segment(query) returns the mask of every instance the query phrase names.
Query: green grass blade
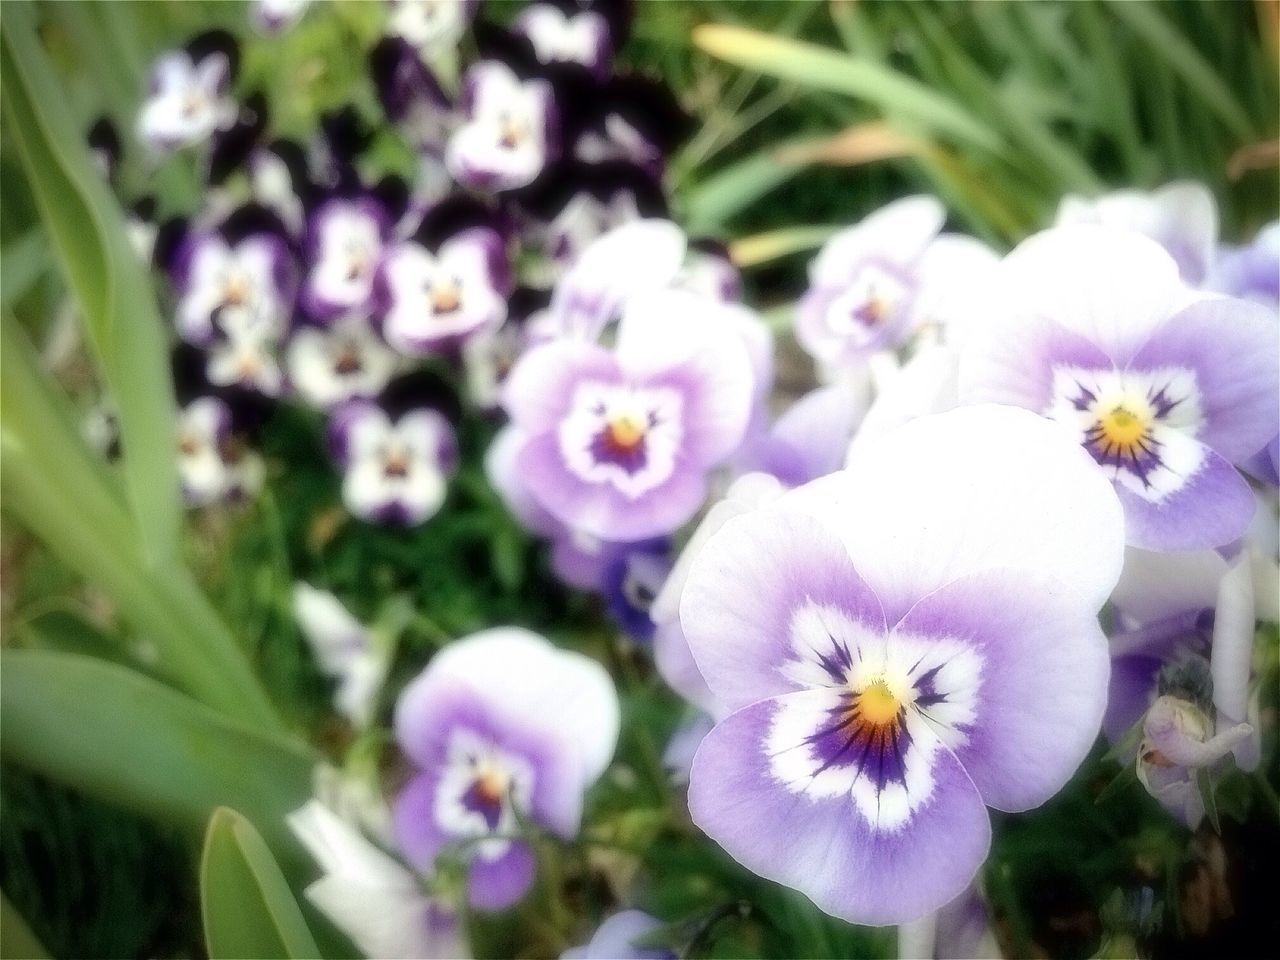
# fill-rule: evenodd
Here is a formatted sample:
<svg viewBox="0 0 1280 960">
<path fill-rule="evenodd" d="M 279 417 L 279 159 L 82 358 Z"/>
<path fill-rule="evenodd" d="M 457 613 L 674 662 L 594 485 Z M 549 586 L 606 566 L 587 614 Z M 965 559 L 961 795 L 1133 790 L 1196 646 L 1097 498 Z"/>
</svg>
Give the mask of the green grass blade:
<svg viewBox="0 0 1280 960">
<path fill-rule="evenodd" d="M 794 81 L 804 86 L 848 95 L 867 101 L 883 112 L 912 121 L 929 133 L 947 135 L 993 152 L 1002 152 L 1003 143 L 999 134 L 956 103 L 915 80 L 887 67 L 856 58 L 843 52 L 799 41 L 776 37 L 756 31 L 720 24 L 709 24 L 694 29 L 694 43 L 711 55 L 749 69 Z"/>
<path fill-rule="evenodd" d="M 18 912 L 4 895 L 0 893 L 0 958 L 7 960 L 42 960 L 52 956 L 32 931 L 25 919 Z"/>
<path fill-rule="evenodd" d="M 246 818 L 226 807 L 215 810 L 208 826 L 200 866 L 200 899 L 207 950 L 211 960 L 252 960 L 256 958 L 313 958 L 321 955 L 286 880 L 262 837 Z"/>
<path fill-rule="evenodd" d="M 94 171 L 61 87 L 39 43 L 30 3 L 10 3 L 5 10 L 0 86 L 11 141 L 16 145 L 53 248 L 81 308 L 86 335 L 116 406 L 125 454 L 125 483 L 147 561 L 160 569 L 177 559 L 182 518 L 173 448 L 175 431 L 173 391 L 168 368 L 168 340 L 147 272 L 127 241 L 122 212 L 102 179 Z"/>
</svg>

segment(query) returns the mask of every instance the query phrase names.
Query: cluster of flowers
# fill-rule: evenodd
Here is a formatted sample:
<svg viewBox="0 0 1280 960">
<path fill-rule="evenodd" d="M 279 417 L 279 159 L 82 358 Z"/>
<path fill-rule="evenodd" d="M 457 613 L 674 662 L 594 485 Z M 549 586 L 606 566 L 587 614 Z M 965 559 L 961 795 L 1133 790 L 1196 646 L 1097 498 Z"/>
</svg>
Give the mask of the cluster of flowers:
<svg viewBox="0 0 1280 960">
<path fill-rule="evenodd" d="M 515 517 L 551 544 L 553 566 L 566 583 L 602 592 L 632 637 L 651 640 L 658 672 L 701 713 L 671 744 L 667 761 L 688 780 L 689 813 L 701 829 L 753 872 L 801 890 L 831 915 L 866 924 L 912 923 L 964 898 L 990 844 L 989 807 L 1012 812 L 1039 806 L 1070 778 L 1102 730 L 1126 750 L 1150 793 L 1193 826 L 1230 755 L 1247 770 L 1260 755 L 1252 665 L 1256 620 L 1276 620 L 1278 227 L 1239 250 L 1219 248 L 1213 199 L 1195 184 L 1063 203 L 1058 223 L 1002 257 L 971 238 L 942 232 L 946 211 L 930 197 L 902 199 L 832 237 L 816 258 L 794 324 L 824 383 L 779 411 L 775 406 L 771 329 L 745 305 L 729 259 L 660 218 L 662 165 L 676 113 L 646 82 L 612 73 L 611 56 L 626 34 L 620 7 L 534 3 L 504 32 L 474 19 L 474 3 L 395 2 L 369 64 L 386 111 L 422 157 L 415 184 L 366 182 L 360 156 L 368 141 L 352 112 L 333 115 L 310 148 L 264 139 L 266 106 L 228 98 L 235 58 L 217 36 L 162 59 L 138 131 L 157 148 L 208 143 L 209 209 L 186 224 L 160 230 L 153 256 L 175 280 L 177 334 L 197 351 L 208 393 L 183 410 L 183 484 L 193 505 L 246 494 L 262 471 L 226 440 L 235 418 L 229 390 L 298 399 L 325 411 L 349 510 L 375 522 L 419 524 L 439 509 L 456 453 L 448 420 L 392 388 L 425 355 L 463 359 L 480 408 L 497 403 L 509 420 L 486 456 L 487 475 Z M 377 956 L 461 956 L 459 872 L 471 909 L 501 910 L 522 898 L 536 874 L 531 836 L 576 837 L 586 791 L 611 763 L 621 716 L 612 679 L 593 661 L 510 626 L 449 643 L 399 695 L 394 733 L 413 774 L 385 807 L 379 787 L 330 782 L 292 824 L 326 871 L 308 894 L 363 949 Z M 390 664 L 386 644 L 330 595 L 299 584 L 295 610 L 348 719 L 365 727 Z M 612 918 L 577 956 L 640 954 L 659 922 L 631 910 Z M 469 25 L 480 59 L 466 70 L 456 102 L 427 65 L 448 61 Z M 260 3 L 263 26 L 283 30 L 305 5 Z M 677 554 L 674 539 L 701 517 Z"/>
</svg>

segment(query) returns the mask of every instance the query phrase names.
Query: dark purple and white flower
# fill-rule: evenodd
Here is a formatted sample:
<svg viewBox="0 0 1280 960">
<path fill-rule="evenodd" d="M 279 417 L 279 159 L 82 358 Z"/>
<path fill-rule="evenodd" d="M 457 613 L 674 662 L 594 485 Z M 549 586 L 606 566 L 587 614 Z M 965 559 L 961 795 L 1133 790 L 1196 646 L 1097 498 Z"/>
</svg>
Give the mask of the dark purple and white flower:
<svg viewBox="0 0 1280 960">
<path fill-rule="evenodd" d="M 1123 543 L 1121 509 L 1114 492 L 1086 454 L 1054 425 L 1026 411 L 987 405 L 919 419 L 885 437 L 860 465 L 811 483 L 724 524 L 695 556 L 681 598 L 681 621 L 697 664 L 714 696 L 730 711 L 705 738 L 694 759 L 688 800 L 693 821 L 748 869 L 806 893 L 821 909 L 852 922 L 882 924 L 916 920 L 963 892 L 987 854 L 991 831 L 986 806 L 1017 812 L 1042 804 L 1067 781 L 1094 742 L 1103 713 L 1110 658 L 1096 615 L 1119 575 Z"/>
<path fill-rule="evenodd" d="M 406 41 L 398 37 L 386 37 L 376 44 L 369 57 L 370 69 L 379 98 L 387 117 L 403 131 L 409 141 L 417 150 L 442 159 L 449 133 L 459 121 L 450 99 L 435 76 L 423 63 L 416 50 Z"/>
<path fill-rule="evenodd" d="M 178 474 L 185 504 L 192 509 L 224 502 L 236 502 L 251 498 L 260 490 L 265 474 L 261 456 L 246 447 L 242 439 L 233 430 L 232 412 L 226 401 L 217 397 L 208 396 L 195 399 L 179 411 L 177 421 Z"/>
<path fill-rule="evenodd" d="M 1211 272 L 1218 238 L 1218 209 L 1212 194 L 1205 185 L 1192 181 L 1178 181 L 1151 192 L 1135 190 L 1119 190 L 1094 199 L 1071 196 L 1063 198 L 1057 213 L 1056 226 L 1091 225 L 1136 232 L 1158 243 L 1174 260 L 1183 281 L 1192 286 L 1202 285 Z"/>
<path fill-rule="evenodd" d="M 1150 550 L 1186 550 L 1225 545 L 1242 536 L 1255 509 L 1248 483 L 1231 466 L 1252 456 L 1278 433 L 1276 399 L 1280 386 L 1280 330 L 1263 309 L 1246 301 L 1200 296 L 1179 281 L 1176 264 L 1160 246 L 1137 234 L 1080 226 L 1056 228 L 1027 239 L 1002 264 L 988 322 L 968 339 L 961 355 L 960 394 L 963 401 L 1019 404 L 1052 419 L 1079 440 L 1114 484 L 1124 505 L 1128 543 Z"/>
<path fill-rule="evenodd" d="M 692 517 L 706 497 L 708 473 L 731 455 L 741 443 L 755 398 L 756 380 L 748 350 L 727 325 L 706 320 L 706 301 L 685 291 L 662 291 L 631 300 L 621 323 L 615 350 L 576 340 L 556 340 L 536 346 L 521 359 L 507 381 L 503 405 L 526 439 L 517 461 L 528 488 L 540 505 L 571 529 L 617 543 L 665 535 Z"/>
<path fill-rule="evenodd" d="M 542 78 L 520 79 L 506 64 L 487 59 L 470 67 L 464 77 L 463 106 L 467 119 L 451 136 L 445 152 L 446 167 L 459 183 L 480 189 L 502 191 L 523 187 L 534 181 L 555 157 L 559 148 L 554 94 L 550 83 Z"/>
<path fill-rule="evenodd" d="M 384 389 L 398 369 L 399 359 L 374 333 L 369 323 L 359 318 L 351 318 L 326 328 L 300 326 L 290 338 L 285 350 L 285 358 L 290 386 L 309 404 L 320 409 L 329 409 L 348 400 L 374 398 Z"/>
<path fill-rule="evenodd" d="M 601 574 L 600 589 L 610 616 L 620 626 L 627 637 L 639 643 L 648 644 L 653 640 L 655 626 L 650 614 L 651 606 L 672 569 L 670 545 L 665 539 L 626 545 L 608 552 L 609 558 Z"/>
<path fill-rule="evenodd" d="M 389 239 L 393 224 L 386 207 L 371 195 L 349 197 L 333 197 L 322 203 L 308 218 L 307 254 L 311 267 L 303 288 L 303 305 L 312 317 L 323 322 L 330 322 L 345 315 L 367 313 L 372 305 L 375 278 L 385 242 Z"/>
<path fill-rule="evenodd" d="M 391 34 L 402 38 L 416 49 L 422 60 L 429 63 L 438 61 L 455 53 L 458 42 L 474 15 L 479 0 L 388 0 L 390 11 L 388 29 Z"/>
<path fill-rule="evenodd" d="M 368 957 L 431 960 L 453 960 L 470 955 L 463 925 L 455 907 L 443 898 L 425 893 L 417 877 L 367 838 L 358 828 L 315 799 L 286 817 L 289 828 L 324 871 L 322 876 L 305 887 L 306 898 Z"/>
<path fill-rule="evenodd" d="M 235 121 L 239 109 L 229 94 L 235 66 L 235 52 L 229 36 L 208 34 L 196 39 L 185 49 L 171 51 L 161 56 L 152 67 L 147 100 L 143 103 L 137 122 L 138 137 L 145 146 L 157 151 L 169 151 L 205 142 L 218 130 L 229 128 Z"/>
<path fill-rule="evenodd" d="M 329 442 L 334 458 L 344 471 L 343 500 L 350 513 L 365 520 L 399 526 L 415 526 L 434 516 L 445 500 L 448 477 L 455 471 L 457 462 L 456 440 L 450 424 L 439 412 L 429 409 L 410 410 L 394 421 L 383 408 L 369 401 L 353 400 L 334 410 L 329 423 Z"/>
<path fill-rule="evenodd" d="M 275 35 L 281 34 L 296 24 L 311 6 L 312 0 L 254 0 L 251 7 L 251 17 L 255 27 L 264 33 Z"/>
<path fill-rule="evenodd" d="M 208 381 L 214 387 L 238 387 L 257 392 L 269 397 L 277 397 L 284 391 L 285 381 L 279 358 L 280 333 L 271 326 L 253 321 L 247 313 L 232 310 L 220 318 L 221 335 L 207 346 L 205 374 Z"/>
<path fill-rule="evenodd" d="M 564 951 L 561 955 L 561 960 L 676 960 L 677 954 L 673 949 L 666 947 L 645 946 L 640 943 L 661 930 L 665 923 L 639 910 L 629 909 L 614 914 L 603 921 L 587 943 Z"/>
<path fill-rule="evenodd" d="M 608 20 L 601 14 L 593 10 L 580 8 L 566 10 L 552 3 L 538 2 L 527 6 L 517 16 L 512 25 L 513 32 L 527 38 L 538 60 L 544 64 L 567 62 L 580 64 L 598 78 L 607 78 L 612 65 L 613 47 Z"/>
<path fill-rule="evenodd" d="M 496 330 L 507 317 L 505 293 L 510 279 L 503 239 L 493 230 L 482 226 L 462 231 L 430 251 L 419 239 L 406 239 L 388 246 L 379 269 L 378 282 L 385 306 L 381 313 L 382 335 L 391 346 L 406 354 L 426 354 L 454 348 L 470 339 Z"/>
<path fill-rule="evenodd" d="M 376 702 L 390 666 L 391 652 L 374 631 L 361 624 L 332 593 L 299 581 L 294 586 L 292 598 L 293 614 L 321 671 L 337 680 L 333 706 L 357 729 L 366 729 L 372 720 Z"/>
<path fill-rule="evenodd" d="M 557 649 L 542 637 L 512 626 L 471 635 L 446 646 L 405 689 L 396 708 L 395 728 L 398 744 L 417 772 L 395 800 L 395 829 L 402 851 L 414 866 L 426 870 L 440 857 L 449 857 L 467 864 L 470 905 L 481 910 L 503 909 L 517 902 L 533 883 L 536 862 L 530 844 L 519 835 L 524 822 L 571 840 L 580 826 L 584 791 L 601 776 L 613 756 L 620 720 L 618 697 L 606 670 L 581 654 Z"/>
</svg>

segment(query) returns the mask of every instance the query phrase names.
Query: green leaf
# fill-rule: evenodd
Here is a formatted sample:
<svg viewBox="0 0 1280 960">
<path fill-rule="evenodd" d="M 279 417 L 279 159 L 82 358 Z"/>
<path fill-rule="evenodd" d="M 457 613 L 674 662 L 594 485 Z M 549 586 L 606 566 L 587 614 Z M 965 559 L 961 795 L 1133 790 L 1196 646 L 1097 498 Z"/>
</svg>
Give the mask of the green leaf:
<svg viewBox="0 0 1280 960">
<path fill-rule="evenodd" d="M 947 135 L 997 153 L 1003 151 L 1003 143 L 996 132 L 959 105 L 921 83 L 890 68 L 829 48 L 725 24 L 707 24 L 694 29 L 694 44 L 709 54 L 755 71 L 794 81 L 808 87 L 849 95 L 869 102 L 885 113 L 916 122 L 928 132 Z"/>
<path fill-rule="evenodd" d="M 0 958 L 7 960 L 43 960 L 50 957 L 50 953 L 33 933 L 25 920 L 12 905 L 6 897 L 0 894 Z"/>
<path fill-rule="evenodd" d="M 1213 780 L 1207 767 L 1201 767 L 1195 771 L 1195 781 L 1207 818 L 1215 833 L 1221 834 L 1220 820 L 1217 807 Z"/>
<path fill-rule="evenodd" d="M 802 165 L 781 163 L 774 156 L 775 151 L 769 150 L 751 156 L 716 173 L 686 193 L 686 220 L 688 232 L 695 234 L 722 229 L 733 216 L 794 176 L 803 169 Z"/>
<path fill-rule="evenodd" d="M 212 960 L 251 960 L 255 958 L 312 958 L 321 955 L 288 885 L 265 842 L 249 821 L 232 809 L 217 808 L 208 825 L 200 866 L 200 899 L 207 950 Z"/>
<path fill-rule="evenodd" d="M 295 849 L 283 819 L 309 796 L 313 757 L 303 745 L 244 725 L 184 695 L 128 669 L 81 655 L 47 651 L 7 650 L 0 654 L 0 754 L 6 760 L 106 801 L 198 833 L 216 807 L 229 804 L 255 818 L 278 849 Z"/>
<path fill-rule="evenodd" d="M 173 448 L 175 432 L 173 389 L 169 374 L 167 330 L 160 317 L 148 272 L 128 241 L 122 213 L 106 184 L 93 168 L 83 136 L 37 34 L 33 4 L 20 2 L 6 4 L 0 63 L 0 88 L 10 139 L 17 148 L 53 248 L 79 304 L 88 343 L 117 408 L 125 455 L 123 475 L 146 559 L 159 569 L 177 559 L 182 518 Z"/>
<path fill-rule="evenodd" d="M 48 243 L 42 228 L 34 227 L 20 237 L 5 246 L 0 253 L 0 306 L 10 307 L 24 296 L 42 276 L 48 267 Z"/>
</svg>

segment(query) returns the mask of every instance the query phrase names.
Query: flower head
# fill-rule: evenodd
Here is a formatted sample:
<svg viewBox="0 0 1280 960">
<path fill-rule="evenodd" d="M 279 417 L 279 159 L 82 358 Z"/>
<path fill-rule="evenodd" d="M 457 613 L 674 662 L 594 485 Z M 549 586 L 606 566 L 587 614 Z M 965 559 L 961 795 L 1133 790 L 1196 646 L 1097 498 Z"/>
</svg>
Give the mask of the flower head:
<svg viewBox="0 0 1280 960">
<path fill-rule="evenodd" d="M 1024 241 L 1002 264 L 992 320 L 967 340 L 961 356 L 960 399 L 1018 404 L 1052 418 L 1079 441 L 1114 484 L 1124 506 L 1128 543 L 1148 550 L 1187 550 L 1224 545 L 1242 536 L 1255 507 L 1247 482 L 1231 466 L 1259 451 L 1277 433 L 1278 337 L 1276 323 L 1254 304 L 1232 299 L 1200 297 L 1179 282 L 1175 263 L 1158 245 L 1136 234 L 1082 226 L 1057 228 Z"/>
<path fill-rule="evenodd" d="M 309 326 L 299 327 L 288 341 L 285 356 L 290 384 L 306 402 L 320 409 L 328 409 L 352 399 L 369 399 L 378 395 L 393 377 L 399 363 L 398 358 L 373 332 L 368 322 L 358 317 L 324 328 Z"/>
<path fill-rule="evenodd" d="M 554 96 L 550 82 L 538 78 L 522 80 L 506 65 L 495 60 L 486 60 L 471 66 L 464 78 L 464 106 L 468 120 L 454 132 L 447 146 L 446 163 L 450 172 L 459 183 L 479 188 L 500 191 L 522 187 L 534 181 L 558 151 L 557 131 Z"/>
<path fill-rule="evenodd" d="M 579 654 L 558 650 L 541 637 L 517 628 L 497 628 L 459 640 L 442 650 L 403 692 L 396 711 L 396 734 L 402 750 L 418 771 L 396 800 L 394 815 L 399 845 L 413 864 L 426 868 L 442 853 L 468 863 L 470 903 L 481 909 L 502 909 L 519 900 L 532 883 L 535 866 L 531 846 L 517 834 L 526 821 L 568 839 L 577 834 L 585 789 L 599 777 L 611 759 L 618 734 L 619 706 L 612 682 L 602 667 Z"/>
<path fill-rule="evenodd" d="M 191 42 L 186 49 L 169 52 L 158 59 L 152 69 L 149 92 L 138 119 L 138 136 L 143 143 L 156 151 L 169 151 L 207 141 L 216 131 L 232 126 L 239 109 L 229 95 L 235 64 L 235 45 L 228 34 L 211 33 L 202 35 Z"/>
<path fill-rule="evenodd" d="M 725 523 L 694 558 L 681 599 L 681 624 L 708 687 L 729 712 L 704 740 L 694 760 L 689 797 L 692 819 L 732 855 L 757 873 L 798 888 L 829 912 L 855 922 L 890 923 L 913 919 L 941 906 L 963 890 L 984 858 L 991 833 L 985 806 L 1022 811 L 1045 801 L 1068 779 L 1095 739 L 1104 706 L 1109 657 L 1095 614 L 1119 574 L 1122 542 L 1120 506 L 1104 477 L 1054 426 L 1024 411 L 987 405 L 921 418 L 884 437 L 860 462 Z"/>
</svg>

